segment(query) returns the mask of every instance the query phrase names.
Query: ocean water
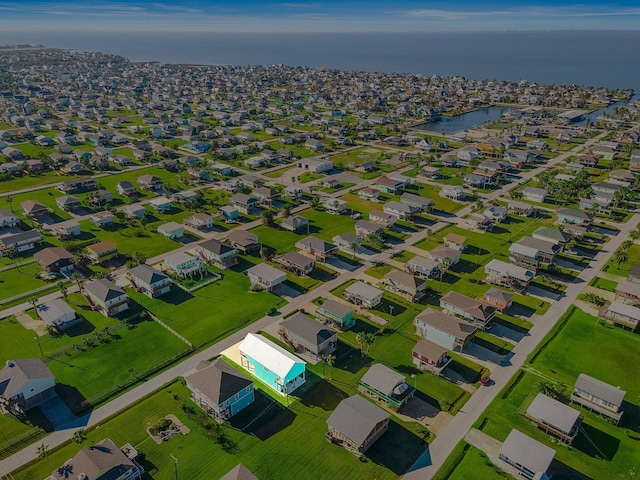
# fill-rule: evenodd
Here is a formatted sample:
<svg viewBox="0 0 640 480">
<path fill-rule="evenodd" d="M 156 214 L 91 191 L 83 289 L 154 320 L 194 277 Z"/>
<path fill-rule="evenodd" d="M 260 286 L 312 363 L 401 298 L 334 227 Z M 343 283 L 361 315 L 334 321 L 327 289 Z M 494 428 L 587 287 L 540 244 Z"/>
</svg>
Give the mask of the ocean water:
<svg viewBox="0 0 640 480">
<path fill-rule="evenodd" d="M 352 70 L 379 71 L 449 76 L 456 75 L 472 78 L 517 81 L 522 79 L 543 84 L 574 84 L 640 90 L 640 31 L 538 31 L 530 32 L 351 34 L 345 33 L 309 34 L 181 33 L 60 33 L 34 32 L 19 34 L 0 34 L 0 43 L 39 43 L 54 47 L 118 54 L 135 61 L 158 61 L 166 63 L 265 65 L 277 63 Z"/>
</svg>

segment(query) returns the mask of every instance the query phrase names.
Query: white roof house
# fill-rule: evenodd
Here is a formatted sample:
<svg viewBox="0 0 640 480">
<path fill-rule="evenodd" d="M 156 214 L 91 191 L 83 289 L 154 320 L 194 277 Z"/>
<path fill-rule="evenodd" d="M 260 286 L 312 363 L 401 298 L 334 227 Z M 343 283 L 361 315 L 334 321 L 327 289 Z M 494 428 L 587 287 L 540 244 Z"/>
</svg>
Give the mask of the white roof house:
<svg viewBox="0 0 640 480">
<path fill-rule="evenodd" d="M 239 347 L 240 352 L 248 355 L 279 376 L 285 378 L 296 363 L 306 364 L 306 362 L 267 339 L 261 336 L 249 333 L 241 343 Z"/>
</svg>

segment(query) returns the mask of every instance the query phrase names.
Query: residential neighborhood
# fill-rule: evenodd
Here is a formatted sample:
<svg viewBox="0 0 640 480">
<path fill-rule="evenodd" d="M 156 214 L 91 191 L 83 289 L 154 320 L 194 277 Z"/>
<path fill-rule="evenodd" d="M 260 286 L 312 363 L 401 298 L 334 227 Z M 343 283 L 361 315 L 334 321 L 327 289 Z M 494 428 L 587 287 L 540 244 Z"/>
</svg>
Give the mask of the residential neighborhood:
<svg viewBox="0 0 640 480">
<path fill-rule="evenodd" d="M 640 114 L 630 92 L 586 87 L 298 67 L 173 65 L 131 61 L 112 55 L 52 49 L 0 51 L 0 66 L 14 78 L 0 89 L 0 324 L 0 477 L 13 479 L 112 478 L 452 478 L 627 478 L 640 461 L 637 445 L 640 390 L 630 367 L 640 362 L 640 191 L 639 170 Z M 500 119 L 452 133 L 429 129 L 435 121 L 499 104 L 505 110 Z"/>
</svg>

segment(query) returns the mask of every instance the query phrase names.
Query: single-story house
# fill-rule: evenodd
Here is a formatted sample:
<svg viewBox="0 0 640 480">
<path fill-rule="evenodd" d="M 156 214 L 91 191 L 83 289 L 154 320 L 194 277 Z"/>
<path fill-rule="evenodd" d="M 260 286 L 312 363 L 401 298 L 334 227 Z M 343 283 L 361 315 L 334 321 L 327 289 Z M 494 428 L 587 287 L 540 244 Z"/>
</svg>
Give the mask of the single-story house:
<svg viewBox="0 0 640 480">
<path fill-rule="evenodd" d="M 605 415 L 613 419 L 618 423 L 623 414 L 622 405 L 626 391 L 620 389 L 620 387 L 615 387 L 595 378 L 581 372 L 576 381 L 571 396 L 571 401 L 579 404 L 588 409 Z"/>
<path fill-rule="evenodd" d="M 499 459 L 515 469 L 519 475 L 528 480 L 550 480 L 551 476 L 547 473 L 555 455 L 555 450 L 539 442 L 515 429 L 512 429 L 499 450 Z"/>
<path fill-rule="evenodd" d="M 168 222 L 157 227 L 157 232 L 162 235 L 169 239 L 175 240 L 184 236 L 184 226 L 176 222 Z"/>
<path fill-rule="evenodd" d="M 235 206 L 240 211 L 245 214 L 250 214 L 254 209 L 258 207 L 258 200 L 250 195 L 239 193 L 229 199 L 231 205 Z"/>
<path fill-rule="evenodd" d="M 118 253 L 116 245 L 114 243 L 104 240 L 87 246 L 88 255 L 92 262 L 98 264 L 109 260 L 117 257 Z"/>
<path fill-rule="evenodd" d="M 323 323 L 328 323 L 343 331 L 350 329 L 355 324 L 355 320 L 353 317 L 353 310 L 348 306 L 333 300 L 326 299 L 323 304 L 317 307 L 316 314 L 317 319 Z"/>
<path fill-rule="evenodd" d="M 464 200 L 465 196 L 464 188 L 459 185 L 444 185 L 440 191 L 439 196 L 450 199 L 459 201 Z"/>
<path fill-rule="evenodd" d="M 593 220 L 594 216 L 593 215 L 576 209 L 568 208 L 562 208 L 557 210 L 558 219 L 558 223 L 565 223 L 574 224 L 582 226 L 589 226 Z"/>
<path fill-rule="evenodd" d="M 147 264 L 141 264 L 127 271 L 126 276 L 134 288 L 138 291 L 143 293 L 151 298 L 157 297 L 169 292 L 171 288 L 171 280 L 169 276 Z"/>
<path fill-rule="evenodd" d="M 634 282 L 628 280 L 624 280 L 617 283 L 615 290 L 615 300 L 624 303 L 634 305 L 640 305 L 640 285 Z"/>
<path fill-rule="evenodd" d="M 551 435 L 563 442 L 570 445 L 577 435 L 581 425 L 580 412 L 577 410 L 562 403 L 556 399 L 549 397 L 539 392 L 525 412 L 525 417 L 531 421 L 546 433 Z"/>
<path fill-rule="evenodd" d="M 64 195 L 55 199 L 56 203 L 59 208 L 65 211 L 68 211 L 79 208 L 81 204 L 80 200 L 76 197 L 71 195 Z"/>
<path fill-rule="evenodd" d="M 599 316 L 608 322 L 634 330 L 640 322 L 640 308 L 617 301 L 615 301 L 600 310 Z M 640 290 L 636 286 L 635 291 L 636 296 L 640 291 Z M 629 281 L 630 285 L 636 285 L 631 283 Z"/>
<path fill-rule="evenodd" d="M 259 237 L 255 234 L 245 230 L 233 229 L 227 236 L 227 240 L 235 249 L 247 254 L 260 249 Z"/>
<path fill-rule="evenodd" d="M 453 359 L 448 354 L 448 349 L 441 346 L 431 341 L 424 339 L 420 339 L 412 349 L 412 355 L 413 363 L 420 369 L 430 371 L 436 374 L 441 373 L 451 361 Z"/>
<path fill-rule="evenodd" d="M 315 261 L 312 259 L 298 252 L 288 252 L 274 258 L 275 262 L 283 266 L 286 270 L 290 271 L 296 275 L 301 276 L 307 275 L 311 273 L 315 266 Z"/>
<path fill-rule="evenodd" d="M 523 198 L 527 200 L 542 203 L 546 200 L 548 193 L 547 189 L 540 188 L 536 188 L 527 186 L 522 190 Z"/>
<path fill-rule="evenodd" d="M 313 236 L 309 236 L 295 243 L 295 247 L 299 249 L 303 254 L 316 261 L 325 262 L 338 251 L 338 247 L 335 245 Z"/>
<path fill-rule="evenodd" d="M 377 210 L 371 210 L 369 213 L 369 217 L 370 221 L 377 223 L 381 225 L 386 228 L 389 228 L 394 225 L 395 221 L 398 220 L 396 216 L 389 213 Z"/>
<path fill-rule="evenodd" d="M 110 317 L 129 309 L 129 298 L 124 290 L 114 283 L 106 279 L 95 279 L 84 283 L 82 289 L 83 294 L 88 298 L 90 304 L 94 309 L 98 309 L 104 316 Z"/>
<path fill-rule="evenodd" d="M 640 265 L 636 264 L 631 264 L 630 269 L 627 279 L 629 281 L 637 284 L 640 283 Z"/>
<path fill-rule="evenodd" d="M 534 211 L 534 206 L 530 204 L 524 202 L 514 201 L 508 201 L 508 212 L 517 215 L 527 217 L 531 215 Z"/>
<path fill-rule="evenodd" d="M 331 442 L 342 446 L 356 455 L 361 455 L 379 438 L 387 431 L 390 414 L 358 394 L 341 401 L 326 421 L 328 426 L 327 437 Z"/>
<path fill-rule="evenodd" d="M 374 308 L 381 303 L 383 292 L 376 288 L 361 281 L 357 281 L 345 289 L 343 293 L 347 300 L 357 305 L 361 305 L 368 308 Z"/>
<path fill-rule="evenodd" d="M 6 410 L 18 414 L 37 406 L 42 402 L 51 398 L 55 395 L 54 389 L 55 381 L 52 373 L 40 358 L 28 359 L 8 360 L 5 367 L 0 372 L 0 399 L 5 405 Z"/>
<path fill-rule="evenodd" d="M 196 250 L 198 254 L 205 261 L 222 269 L 231 267 L 238 263 L 237 253 L 236 249 L 217 240 L 212 238 L 198 244 Z"/>
<path fill-rule="evenodd" d="M 509 292 L 504 291 L 494 287 L 492 287 L 486 291 L 483 297 L 483 301 L 488 304 L 492 305 L 502 311 L 506 310 L 512 305 L 513 301 L 513 294 Z"/>
<path fill-rule="evenodd" d="M 98 444 L 81 450 L 74 456 L 53 472 L 46 480 L 67 480 L 78 474 L 77 478 L 82 480 L 105 479 L 141 480 L 145 470 L 136 460 L 138 453 L 134 447 L 127 443 L 122 448 L 118 448 L 111 439 L 105 438 Z"/>
<path fill-rule="evenodd" d="M 464 319 L 484 329 L 491 323 L 495 315 L 496 308 L 455 291 L 450 291 L 440 298 L 440 307 L 446 312 Z"/>
<path fill-rule="evenodd" d="M 406 267 L 409 272 L 414 275 L 422 277 L 429 278 L 436 277 L 439 273 L 439 262 L 433 259 L 429 259 L 418 256 L 415 256 L 407 261 Z"/>
<path fill-rule="evenodd" d="M 286 273 L 265 263 L 259 263 L 248 269 L 247 272 L 248 277 L 251 282 L 251 288 L 263 288 L 270 291 L 278 285 L 286 281 Z"/>
<path fill-rule="evenodd" d="M 35 309 L 38 316 L 44 323 L 61 331 L 66 329 L 82 321 L 82 318 L 77 316 L 76 312 L 62 299 L 56 298 L 36 306 Z"/>
<path fill-rule="evenodd" d="M 307 158 L 303 159 L 299 159 L 297 162 L 297 167 L 308 171 L 312 173 L 324 173 L 328 172 L 332 170 L 334 165 L 332 161 L 322 158 Z"/>
<path fill-rule="evenodd" d="M 167 213 L 171 211 L 172 207 L 172 201 L 164 196 L 159 196 L 149 200 L 148 204 L 157 211 L 161 213 Z"/>
<path fill-rule="evenodd" d="M 441 312 L 430 307 L 415 317 L 414 321 L 417 335 L 451 351 L 462 351 L 469 341 L 471 341 L 477 330 L 474 326 L 464 321 L 460 321 L 455 317 Z"/>
<path fill-rule="evenodd" d="M 300 312 L 296 312 L 295 314 L 280 323 L 280 327 L 279 334 L 283 341 L 293 349 L 298 354 L 307 355 L 314 360 L 324 360 L 336 350 L 337 340 L 337 333 L 318 322 L 312 318 Z"/>
<path fill-rule="evenodd" d="M 324 209 L 327 213 L 336 214 L 340 214 L 344 213 L 347 209 L 347 202 L 343 200 L 339 199 L 331 198 L 326 199 L 323 204 Z"/>
<path fill-rule="evenodd" d="M 63 248 L 59 247 L 47 247 L 34 254 L 34 258 L 36 261 L 45 271 L 55 273 L 62 273 L 70 271 L 74 269 L 74 255 Z"/>
<path fill-rule="evenodd" d="M 457 250 L 461 252 L 465 250 L 467 239 L 466 237 L 458 234 L 452 233 L 448 233 L 443 239 L 445 247 Z"/>
<path fill-rule="evenodd" d="M 184 377 L 186 385 L 190 392 L 190 398 L 208 414 L 220 423 L 223 423 L 254 402 L 254 389 L 253 382 L 242 373 L 238 371 L 222 359 L 219 358 L 212 362 L 201 362 L 196 368 L 196 372 Z"/>
<path fill-rule="evenodd" d="M 427 253 L 429 258 L 436 261 L 441 264 L 446 260 L 444 259 L 449 259 L 449 267 L 456 265 L 460 260 L 460 256 L 461 252 L 459 250 L 450 248 L 443 245 L 439 245 Z"/>
<path fill-rule="evenodd" d="M 490 283 L 505 286 L 520 292 L 524 291 L 535 276 L 534 272 L 528 269 L 518 266 L 496 259 L 492 259 L 485 266 L 485 273 L 487 276 L 486 280 Z"/>
<path fill-rule="evenodd" d="M 264 337 L 249 332 L 244 340 L 240 343 L 239 348 L 241 359 L 241 366 L 278 393 L 284 395 L 292 394 L 295 390 L 306 382 L 305 371 L 306 362 L 297 357 Z"/>
<path fill-rule="evenodd" d="M 286 217 L 281 223 L 281 227 L 286 230 L 293 232 L 296 232 L 304 230 L 308 230 L 309 224 L 309 220 L 305 217 L 297 215 Z"/>
<path fill-rule="evenodd" d="M 392 270 L 384 276 L 383 282 L 386 289 L 412 302 L 417 302 L 426 294 L 427 286 L 425 280 L 414 276 L 412 274 L 397 270 Z"/>
<path fill-rule="evenodd" d="M 358 383 L 358 390 L 364 394 L 367 395 L 384 404 L 391 409 L 398 411 L 414 396 L 415 388 L 407 384 L 405 377 L 383 364 L 375 363 L 367 370 Z"/>
<path fill-rule="evenodd" d="M 184 278 L 195 275 L 204 271 L 206 267 L 204 263 L 200 257 L 190 255 L 184 252 L 176 252 L 165 257 L 163 262 L 166 268 L 173 272 L 177 277 Z"/>
</svg>

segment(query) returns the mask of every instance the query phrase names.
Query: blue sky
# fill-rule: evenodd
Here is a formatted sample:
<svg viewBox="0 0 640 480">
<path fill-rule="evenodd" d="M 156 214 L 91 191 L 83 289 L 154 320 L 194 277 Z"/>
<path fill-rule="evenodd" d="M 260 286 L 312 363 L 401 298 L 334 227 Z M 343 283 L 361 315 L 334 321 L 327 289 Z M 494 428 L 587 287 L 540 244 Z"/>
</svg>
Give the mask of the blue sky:
<svg viewBox="0 0 640 480">
<path fill-rule="evenodd" d="M 113 0 L 102 1 L 26 0 L 0 0 L 0 32 L 59 31 L 180 31 L 201 32 L 381 32 L 481 31 L 532 30 L 640 30 L 640 4 L 638 0 L 603 3 L 599 0 L 584 0 L 582 4 L 563 0 L 530 2 L 496 0 L 454 1 L 358 0 L 302 1 L 215 0 L 135 1 Z"/>
</svg>

